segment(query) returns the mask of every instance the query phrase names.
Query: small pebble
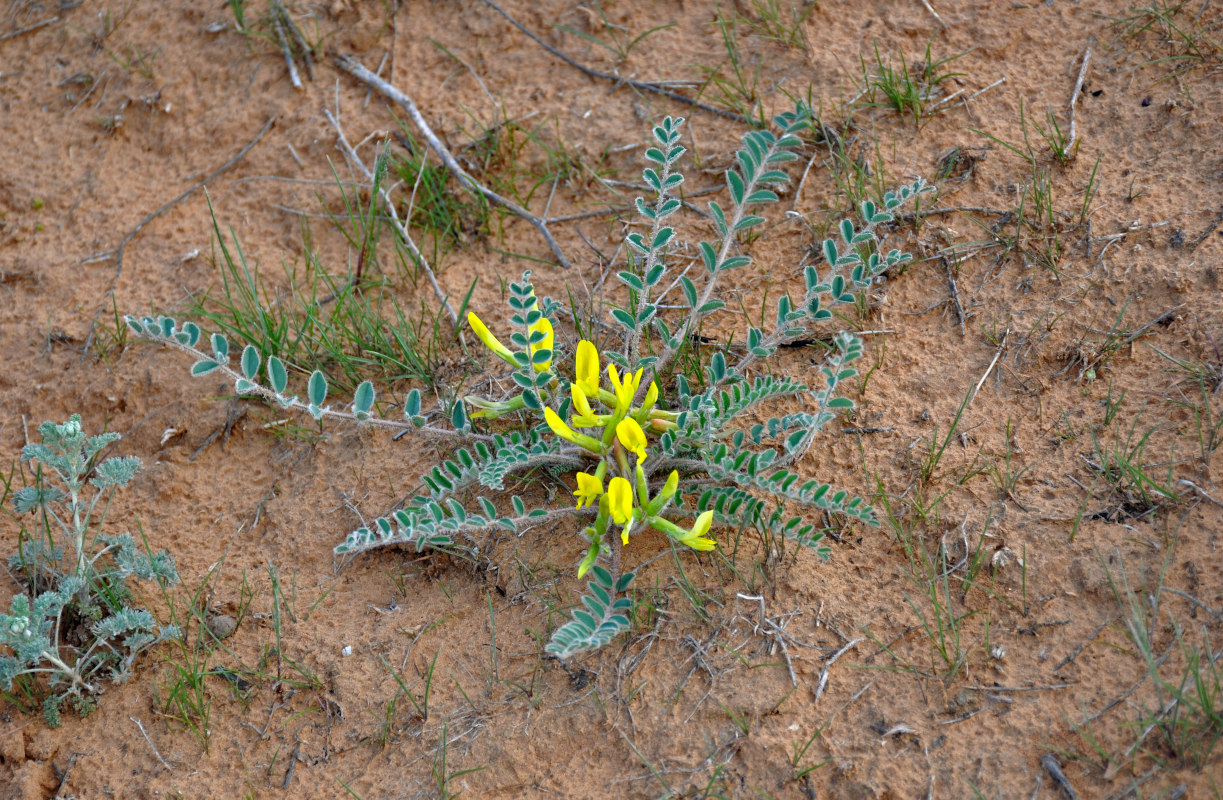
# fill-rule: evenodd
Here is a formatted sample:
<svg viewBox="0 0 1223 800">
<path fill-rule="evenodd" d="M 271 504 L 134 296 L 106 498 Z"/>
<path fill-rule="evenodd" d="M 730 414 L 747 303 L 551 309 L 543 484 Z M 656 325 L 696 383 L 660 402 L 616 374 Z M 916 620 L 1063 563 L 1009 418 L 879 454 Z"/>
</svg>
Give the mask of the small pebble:
<svg viewBox="0 0 1223 800">
<path fill-rule="evenodd" d="M 231 616 L 223 614 L 214 614 L 208 618 L 206 624 L 209 631 L 218 639 L 224 639 L 230 636 L 236 628 L 237 622 L 235 618 Z"/>
<path fill-rule="evenodd" d="M 341 652 L 342 656 L 347 657 L 352 656 L 353 649 L 351 645 L 347 645 L 342 648 Z"/>
</svg>

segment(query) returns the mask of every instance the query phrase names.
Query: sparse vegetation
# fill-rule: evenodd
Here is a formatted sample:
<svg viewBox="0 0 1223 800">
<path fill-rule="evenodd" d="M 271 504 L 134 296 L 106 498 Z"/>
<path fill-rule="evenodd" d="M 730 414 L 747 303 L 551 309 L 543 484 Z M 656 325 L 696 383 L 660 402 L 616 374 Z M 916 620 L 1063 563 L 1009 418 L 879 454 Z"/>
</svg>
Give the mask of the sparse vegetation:
<svg viewBox="0 0 1223 800">
<path fill-rule="evenodd" d="M 11 174 L 0 180 L 0 379 L 1 533 L 17 555 L 0 582 L 5 624 L 39 616 L 39 647 L 0 645 L 9 666 L 28 656 L 0 701 L 0 784 L 57 796 L 652 797 L 1221 797 L 1220 695 L 1223 372 L 1216 300 L 1223 221 L 1214 173 L 1223 19 L 1214 3 L 853 4 L 771 0 L 708 3 L 434 4 L 234 0 L 211 8 L 117 0 L 97 6 L 12 4 L 0 20 Z M 81 583 L 70 492 L 49 467 L 17 456 L 38 441 L 35 412 L 124 433 L 85 465 L 139 456 L 144 468 L 124 488 L 83 486 L 88 580 Z M 187 585 L 123 579 L 121 561 L 163 558 L 172 551 Z M 95 628 L 127 607 L 151 624 L 102 641 Z M 174 380 L 184 367 L 170 347 L 191 352 L 200 381 Z"/>
</svg>

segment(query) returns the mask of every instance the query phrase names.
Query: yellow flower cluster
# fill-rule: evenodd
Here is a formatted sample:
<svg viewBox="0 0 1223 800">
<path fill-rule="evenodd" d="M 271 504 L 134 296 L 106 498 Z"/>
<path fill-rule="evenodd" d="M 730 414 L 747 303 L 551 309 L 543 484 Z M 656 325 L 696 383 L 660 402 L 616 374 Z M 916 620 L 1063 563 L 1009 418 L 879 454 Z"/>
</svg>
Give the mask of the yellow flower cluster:
<svg viewBox="0 0 1223 800">
<path fill-rule="evenodd" d="M 673 500 L 678 488 L 678 471 L 672 471 L 661 490 L 651 498 L 643 464 L 649 458 L 647 431 L 658 433 L 675 427 L 676 413 L 656 408 L 660 390 L 652 380 L 640 405 L 633 405 L 641 385 L 644 370 L 621 373 L 614 364 L 607 364 L 608 389 L 601 384 L 600 355 L 594 343 L 582 339 L 576 349 L 575 379 L 570 383 L 571 411 L 568 423 L 550 407 L 544 406 L 545 422 L 556 435 L 582 448 L 600 461 L 593 472 L 577 472 L 576 507 L 598 507 L 596 522 L 586 530 L 593 543 L 579 570 L 579 578 L 595 563 L 610 524 L 619 525 L 621 545 L 627 545 L 633 525 L 643 523 L 694 549 L 708 552 L 716 547 L 715 541 L 707 536 L 714 518 L 711 510 L 700 515 L 690 529 L 684 529 L 661 516 Z M 468 313 L 468 321 L 476 335 L 495 354 L 516 368 L 523 366 L 474 313 Z M 493 418 L 526 407 L 521 396 L 500 404 L 469 396 L 468 402 L 480 409 L 471 416 Z M 529 345 L 531 357 L 540 350 L 552 351 L 554 342 L 553 326 L 543 315 L 528 331 L 532 340 L 538 331 L 544 338 Z M 551 367 L 551 358 L 533 367 L 538 373 Z M 617 473 L 603 487 L 610 465 L 617 466 Z M 630 469 L 629 455 L 635 456 L 635 464 Z"/>
<path fill-rule="evenodd" d="M 660 516 L 674 497 L 678 488 L 678 473 L 673 470 L 660 492 L 651 499 L 643 465 L 648 457 L 647 430 L 659 432 L 675 426 L 675 413 L 656 408 L 659 391 L 656 383 L 651 382 L 640 405 L 633 405 L 641 385 L 643 370 L 622 374 L 614 364 L 608 364 L 606 372 L 610 389 L 601 386 L 599 353 L 593 343 L 583 340 L 577 346 L 575 375 L 570 387 L 573 412 L 568 423 L 550 408 L 545 408 L 545 421 L 556 435 L 579 446 L 600 459 L 594 473 L 578 472 L 576 496 L 578 508 L 599 504 L 596 522 L 590 532 L 595 543 L 579 571 L 582 575 L 597 558 L 600 540 L 610 522 L 620 526 L 621 543 L 627 545 L 634 524 L 643 523 L 668 534 L 683 544 L 698 550 L 712 550 L 716 543 L 706 536 L 712 522 L 712 512 L 703 513 L 691 530 L 682 529 Z M 611 478 L 604 492 L 604 483 L 609 463 L 615 463 L 621 474 Z M 628 454 L 635 456 L 636 465 L 630 470 Z"/>
</svg>

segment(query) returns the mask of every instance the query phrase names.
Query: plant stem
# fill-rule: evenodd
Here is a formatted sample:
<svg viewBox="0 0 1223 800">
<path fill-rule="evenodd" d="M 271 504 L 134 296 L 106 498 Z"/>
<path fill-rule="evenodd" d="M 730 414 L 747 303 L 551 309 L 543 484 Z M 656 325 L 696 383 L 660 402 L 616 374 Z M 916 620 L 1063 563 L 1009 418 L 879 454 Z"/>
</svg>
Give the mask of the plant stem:
<svg viewBox="0 0 1223 800">
<path fill-rule="evenodd" d="M 672 161 L 667 157 L 662 165 L 660 184 L 663 188 L 658 194 L 654 207 L 655 214 L 648 241 L 649 248 L 641 268 L 641 276 L 645 288 L 638 294 L 634 320 L 639 320 L 648 300 L 650 286 L 645 279 L 660 259 L 658 251 L 654 246 L 655 239 L 662 226 L 663 217 L 660 212 L 668 197 L 667 182 L 671 174 Z M 630 366 L 637 364 L 640 356 L 640 345 L 643 325 L 637 323 L 631 332 L 626 354 Z"/>
<path fill-rule="evenodd" d="M 723 238 L 714 263 L 714 271 L 710 276 L 696 305 L 690 312 L 678 332 L 679 347 L 673 348 L 668 344 L 651 368 L 651 379 L 666 369 L 689 338 L 696 324 L 703 316 L 700 311 L 711 299 L 718 282 L 721 264 L 725 261 L 731 247 L 736 241 L 736 227 L 746 214 L 746 203 L 735 205 L 732 217 L 727 223 L 727 230 Z M 776 137 L 760 160 L 762 166 L 768 166 L 770 158 L 778 151 L 777 143 L 782 140 Z M 756 190 L 758 174 L 744 187 L 743 196 L 745 201 Z M 767 170 L 762 169 L 759 173 L 764 174 Z"/>
</svg>

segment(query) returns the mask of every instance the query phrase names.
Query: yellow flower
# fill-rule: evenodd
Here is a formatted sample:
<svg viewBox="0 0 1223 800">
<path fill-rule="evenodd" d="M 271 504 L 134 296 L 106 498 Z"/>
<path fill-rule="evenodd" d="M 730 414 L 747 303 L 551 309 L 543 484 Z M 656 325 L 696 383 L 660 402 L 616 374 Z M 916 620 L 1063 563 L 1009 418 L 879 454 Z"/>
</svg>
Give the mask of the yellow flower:
<svg viewBox="0 0 1223 800">
<path fill-rule="evenodd" d="M 591 475 L 584 472 L 577 472 L 578 489 L 573 493 L 578 499 L 577 508 L 581 508 L 585 505 L 592 505 L 603 493 L 603 487 L 602 480 L 596 475 Z"/>
<path fill-rule="evenodd" d="M 475 313 L 469 312 L 467 320 L 470 326 L 483 343 L 496 355 L 517 368 L 518 364 L 510 350 L 503 345 L 491 332 Z"/>
<path fill-rule="evenodd" d="M 594 414 L 587 397 L 577 382 L 570 384 L 574 407 L 579 414 L 571 419 L 573 424 L 582 427 L 595 427 L 601 424 L 598 416 Z"/>
<path fill-rule="evenodd" d="M 531 335 L 537 332 L 544 332 L 545 338 L 537 344 L 530 346 L 530 351 L 533 357 L 537 351 L 546 350 L 550 353 L 553 351 L 554 341 L 554 333 L 552 324 L 548 318 L 541 316 L 540 320 L 530 328 Z M 538 373 L 546 371 L 550 368 L 552 360 L 550 358 L 542 364 L 534 364 L 534 370 Z"/>
<path fill-rule="evenodd" d="M 608 374 L 614 389 L 617 402 L 617 412 L 626 414 L 641 382 L 643 370 L 639 369 L 636 373 L 630 374 L 626 372 L 623 381 L 614 364 L 608 364 Z"/>
<path fill-rule="evenodd" d="M 639 461 L 644 461 L 647 456 L 645 448 L 647 443 L 645 433 L 637 422 L 631 418 L 625 418 L 616 427 L 617 436 L 624 447 L 631 452 L 635 453 Z"/>
<path fill-rule="evenodd" d="M 648 502 L 647 507 L 645 511 L 647 515 L 652 516 L 660 513 L 674 497 L 677 491 L 679 478 L 677 470 L 673 470 L 668 477 L 662 489 L 653 499 Z"/>
<path fill-rule="evenodd" d="M 675 496 L 678 486 L 679 476 L 677 470 L 673 470 L 668 477 L 661 494 L 668 501 Z"/>
<path fill-rule="evenodd" d="M 599 388 L 599 355 L 595 345 L 591 341 L 581 340 L 577 346 L 576 357 L 575 382 L 587 396 L 597 395 Z"/>
<path fill-rule="evenodd" d="M 596 439 L 574 431 L 549 407 L 545 407 L 544 412 L 545 420 L 549 427 L 557 436 L 574 443 L 596 454 L 603 454 L 603 445 Z"/>
<path fill-rule="evenodd" d="M 631 521 L 633 509 L 633 493 L 631 485 L 625 478 L 617 476 L 611 479 L 607 493 L 609 504 L 609 511 L 615 523 L 623 525 Z"/>
<path fill-rule="evenodd" d="M 699 551 L 709 551 L 715 549 L 717 543 L 712 539 L 704 536 L 711 528 L 714 512 L 710 510 L 703 513 L 698 517 L 692 529 L 685 535 L 678 540 L 683 544 Z"/>
<path fill-rule="evenodd" d="M 652 409 L 657 401 L 659 394 L 659 390 L 655 381 L 651 381 L 642 405 L 642 408 L 647 412 Z"/>
</svg>

